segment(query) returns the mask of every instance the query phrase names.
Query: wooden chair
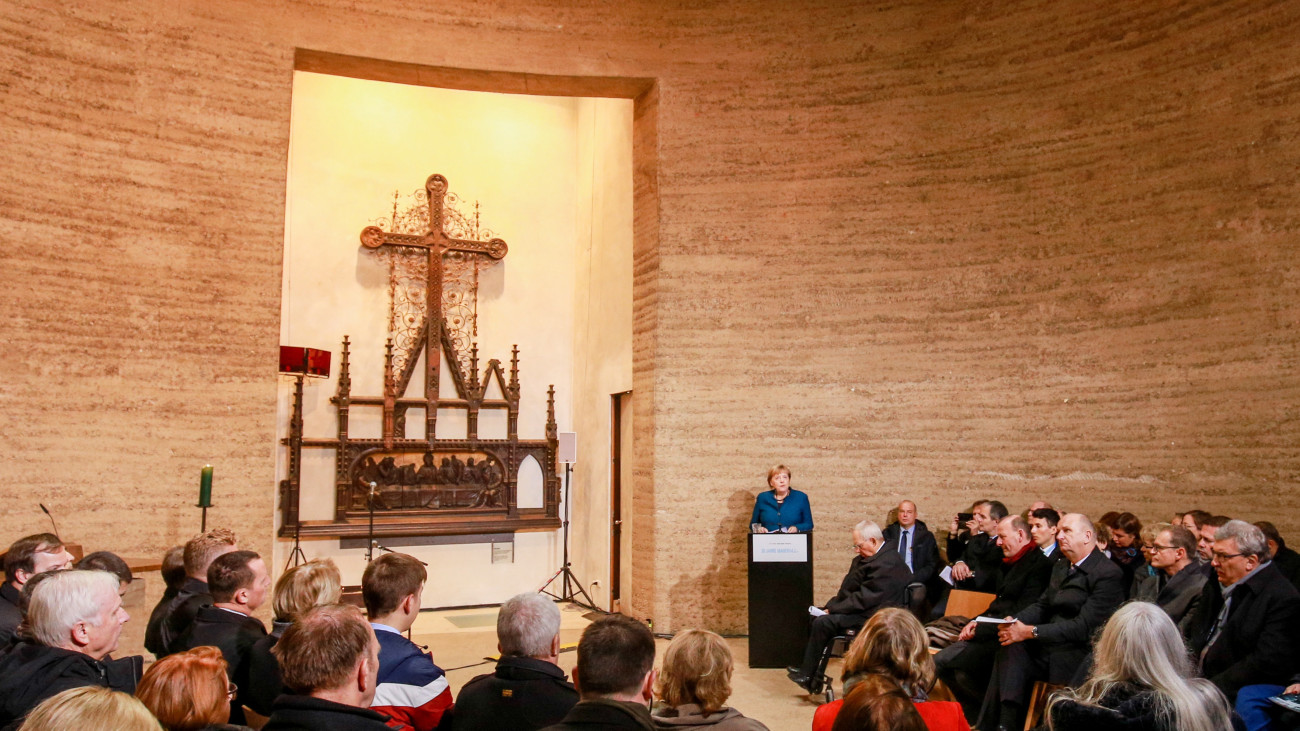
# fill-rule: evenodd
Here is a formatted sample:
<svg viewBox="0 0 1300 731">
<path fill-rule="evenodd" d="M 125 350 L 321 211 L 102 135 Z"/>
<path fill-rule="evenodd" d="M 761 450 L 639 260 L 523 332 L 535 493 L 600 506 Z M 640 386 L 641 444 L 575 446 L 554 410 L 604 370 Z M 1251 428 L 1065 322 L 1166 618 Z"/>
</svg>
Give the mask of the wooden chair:
<svg viewBox="0 0 1300 731">
<path fill-rule="evenodd" d="M 993 593 L 976 592 L 956 589 L 952 589 L 949 594 L 948 603 L 944 614 L 951 616 L 963 616 L 973 618 L 985 611 L 996 597 Z"/>
<path fill-rule="evenodd" d="M 1038 726 L 1045 712 L 1047 703 L 1052 693 L 1065 687 L 1064 685 L 1051 684 L 1043 681 L 1036 681 L 1033 685 L 1027 709 L 1024 731 L 1030 731 Z"/>
</svg>

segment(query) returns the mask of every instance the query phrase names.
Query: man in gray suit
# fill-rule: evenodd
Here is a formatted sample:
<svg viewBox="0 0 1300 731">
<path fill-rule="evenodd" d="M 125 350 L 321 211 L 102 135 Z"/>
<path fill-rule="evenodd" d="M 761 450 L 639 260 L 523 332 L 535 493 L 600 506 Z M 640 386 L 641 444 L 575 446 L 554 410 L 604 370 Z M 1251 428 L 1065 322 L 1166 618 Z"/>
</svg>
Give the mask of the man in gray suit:
<svg viewBox="0 0 1300 731">
<path fill-rule="evenodd" d="M 1158 533 L 1152 545 L 1150 565 L 1159 572 L 1158 578 L 1160 586 L 1154 602 L 1168 613 L 1185 637 L 1188 635 L 1192 614 L 1198 603 L 1207 577 L 1199 570 L 1195 559 L 1197 543 L 1190 531 L 1181 526 L 1171 526 Z"/>
</svg>

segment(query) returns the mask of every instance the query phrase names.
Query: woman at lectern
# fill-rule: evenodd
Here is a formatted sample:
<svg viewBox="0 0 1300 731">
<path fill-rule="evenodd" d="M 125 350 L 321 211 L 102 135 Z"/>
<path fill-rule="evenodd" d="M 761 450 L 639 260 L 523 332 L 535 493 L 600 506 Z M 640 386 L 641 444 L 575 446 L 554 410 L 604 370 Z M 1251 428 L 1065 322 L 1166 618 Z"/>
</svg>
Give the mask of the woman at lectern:
<svg viewBox="0 0 1300 731">
<path fill-rule="evenodd" d="M 778 465 L 769 470 L 768 478 L 769 491 L 758 495 L 751 517 L 751 530 L 756 533 L 782 532 L 789 533 L 808 532 L 814 529 L 809 500 L 805 493 L 790 488 L 791 472 L 785 465 Z"/>
</svg>

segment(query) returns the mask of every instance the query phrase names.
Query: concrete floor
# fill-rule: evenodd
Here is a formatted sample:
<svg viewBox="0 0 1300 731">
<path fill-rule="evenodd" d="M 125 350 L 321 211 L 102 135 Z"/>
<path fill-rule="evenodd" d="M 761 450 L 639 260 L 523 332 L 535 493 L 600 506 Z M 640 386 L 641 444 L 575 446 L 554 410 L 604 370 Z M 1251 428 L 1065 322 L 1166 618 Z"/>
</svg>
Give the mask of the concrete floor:
<svg viewBox="0 0 1300 731">
<path fill-rule="evenodd" d="M 428 611 L 421 614 L 412 630 L 413 641 L 428 646 L 435 662 L 446 670 L 454 695 L 467 682 L 478 675 L 491 672 L 495 663 L 485 658 L 496 654 L 495 620 L 497 608 Z M 782 669 L 750 669 L 747 665 L 747 638 L 727 639 L 735 660 L 735 670 L 732 680 L 733 695 L 728 703 L 748 716 L 762 722 L 774 731 L 805 731 L 811 727 L 813 713 L 821 701 L 820 695 L 813 700 L 787 679 Z M 561 638 L 563 643 L 576 646 L 582 631 L 590 622 L 583 616 L 588 610 L 568 604 L 562 604 Z M 570 649 L 561 653 L 559 665 L 568 673 L 576 662 L 576 652 Z M 668 645 L 668 640 L 657 640 L 657 652 L 660 658 Z M 833 661 L 831 676 L 838 677 L 838 661 Z"/>
</svg>

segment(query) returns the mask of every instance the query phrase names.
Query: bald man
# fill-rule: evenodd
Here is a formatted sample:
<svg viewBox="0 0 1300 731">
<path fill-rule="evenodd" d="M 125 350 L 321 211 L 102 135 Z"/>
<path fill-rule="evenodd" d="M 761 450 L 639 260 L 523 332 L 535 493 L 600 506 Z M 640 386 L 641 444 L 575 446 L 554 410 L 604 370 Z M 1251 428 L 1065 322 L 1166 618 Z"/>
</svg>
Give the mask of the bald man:
<svg viewBox="0 0 1300 731">
<path fill-rule="evenodd" d="M 883 532 L 884 539 L 895 548 L 913 574 L 912 582 L 930 586 L 937 575 L 940 558 L 936 539 L 923 521 L 918 520 L 918 512 L 915 502 L 904 499 L 897 507 L 897 521 L 888 525 Z"/>
</svg>

